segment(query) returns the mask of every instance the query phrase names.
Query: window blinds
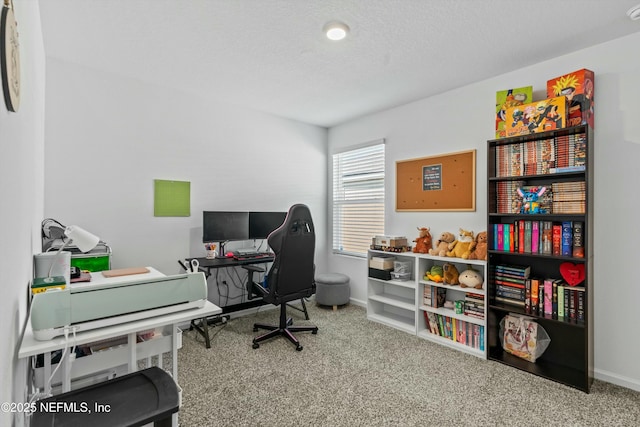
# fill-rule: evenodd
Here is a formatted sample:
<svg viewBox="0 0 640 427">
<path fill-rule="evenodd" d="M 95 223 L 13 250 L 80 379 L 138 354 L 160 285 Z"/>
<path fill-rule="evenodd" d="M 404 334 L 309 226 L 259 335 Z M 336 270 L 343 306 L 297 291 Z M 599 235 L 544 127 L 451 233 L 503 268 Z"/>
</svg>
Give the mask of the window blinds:
<svg viewBox="0 0 640 427">
<path fill-rule="evenodd" d="M 372 237 L 384 234 L 384 223 L 385 151 L 384 140 L 379 140 L 371 145 L 333 155 L 333 252 L 352 255 L 364 256 L 370 246 Z"/>
</svg>

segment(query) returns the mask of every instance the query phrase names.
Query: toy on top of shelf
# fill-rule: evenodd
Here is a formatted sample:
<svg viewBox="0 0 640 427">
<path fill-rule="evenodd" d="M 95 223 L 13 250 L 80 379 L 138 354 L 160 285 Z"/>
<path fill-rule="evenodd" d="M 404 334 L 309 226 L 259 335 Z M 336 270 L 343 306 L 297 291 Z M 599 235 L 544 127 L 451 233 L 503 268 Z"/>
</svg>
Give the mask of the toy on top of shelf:
<svg viewBox="0 0 640 427">
<path fill-rule="evenodd" d="M 470 247 L 474 240 L 474 235 L 473 231 L 460 228 L 458 238 L 452 242 L 448 246 L 448 250 L 446 254 L 447 257 L 456 257 L 464 259 L 468 259 L 470 252 Z"/>
<path fill-rule="evenodd" d="M 482 231 L 477 234 L 474 241 L 470 247 L 470 252 L 469 259 L 487 260 L 488 238 L 487 231 Z"/>
<path fill-rule="evenodd" d="M 424 278 L 427 280 L 433 281 L 434 282 L 439 283 L 443 281 L 443 267 L 440 265 L 434 265 L 429 269 L 431 270 L 426 271 L 425 274 Z"/>
<path fill-rule="evenodd" d="M 561 95 L 566 95 L 568 102 L 567 126 L 576 126 L 582 124 L 588 124 L 593 130 L 594 124 L 594 72 L 585 68 L 565 75 L 551 79 L 547 81 L 547 97 L 551 97 Z"/>
<path fill-rule="evenodd" d="M 524 190 L 518 187 L 517 193 L 524 199 L 522 205 L 520 209 L 520 213 L 527 214 L 538 214 L 547 213 L 546 210 L 541 208 L 538 199 L 546 192 L 546 187 L 535 187 L 528 190 Z"/>
<path fill-rule="evenodd" d="M 415 253 L 428 253 L 432 248 L 432 238 L 430 233 L 430 229 L 427 227 L 418 227 L 419 233 L 419 237 L 413 240 L 416 244 L 412 251 Z"/>
<path fill-rule="evenodd" d="M 509 108 L 506 110 L 506 137 L 530 134 L 564 128 L 566 122 L 567 100 L 566 96 L 559 96 L 528 104 Z"/>
<path fill-rule="evenodd" d="M 455 241 L 455 234 L 448 232 L 444 232 L 440 234 L 439 238 L 436 243 L 436 248 L 429 250 L 429 254 L 432 255 L 440 256 L 444 257 L 449 248 L 449 244 Z"/>
<path fill-rule="evenodd" d="M 470 287 L 468 288 L 483 289 L 484 278 L 480 273 L 470 268 L 459 274 L 458 280 L 461 287 L 463 288 Z"/>
<path fill-rule="evenodd" d="M 443 268 L 443 283 L 450 285 L 459 285 L 459 273 L 457 269 L 454 264 L 449 263 L 445 263 L 442 268 Z"/>
<path fill-rule="evenodd" d="M 506 136 L 505 126 L 506 114 L 506 109 L 513 107 L 532 101 L 533 87 L 531 86 L 525 86 L 527 87 L 503 90 L 496 92 L 496 113 L 495 122 L 496 138 L 501 138 Z"/>
</svg>

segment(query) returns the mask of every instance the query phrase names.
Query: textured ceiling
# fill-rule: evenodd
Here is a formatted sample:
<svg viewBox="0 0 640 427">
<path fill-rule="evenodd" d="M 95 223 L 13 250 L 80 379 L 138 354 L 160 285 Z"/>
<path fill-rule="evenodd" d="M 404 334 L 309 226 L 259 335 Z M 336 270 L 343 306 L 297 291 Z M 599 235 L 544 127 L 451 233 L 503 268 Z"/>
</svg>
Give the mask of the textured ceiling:
<svg viewBox="0 0 640 427">
<path fill-rule="evenodd" d="M 625 12 L 639 0 L 271 0 L 42 0 L 40 6 L 45 50 L 47 56 L 232 103 L 317 125 L 329 127 L 357 117 L 446 91 L 632 33 L 640 31 L 640 21 L 630 21 Z M 350 37 L 341 42 L 331 42 L 320 32 L 325 23 L 332 20 L 341 20 L 351 27 Z"/>
</svg>

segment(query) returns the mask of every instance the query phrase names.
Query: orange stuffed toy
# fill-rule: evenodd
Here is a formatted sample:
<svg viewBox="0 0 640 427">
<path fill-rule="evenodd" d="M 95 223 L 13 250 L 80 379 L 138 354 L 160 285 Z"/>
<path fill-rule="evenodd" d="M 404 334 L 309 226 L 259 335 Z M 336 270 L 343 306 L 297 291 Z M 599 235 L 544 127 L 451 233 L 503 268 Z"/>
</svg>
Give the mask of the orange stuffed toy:
<svg viewBox="0 0 640 427">
<path fill-rule="evenodd" d="M 430 229 L 426 227 L 421 227 L 423 228 L 418 227 L 419 233 L 419 237 L 412 241 L 416 243 L 416 244 L 412 251 L 415 253 L 428 253 L 431 248 L 432 250 L 432 238 L 430 234 Z"/>
</svg>

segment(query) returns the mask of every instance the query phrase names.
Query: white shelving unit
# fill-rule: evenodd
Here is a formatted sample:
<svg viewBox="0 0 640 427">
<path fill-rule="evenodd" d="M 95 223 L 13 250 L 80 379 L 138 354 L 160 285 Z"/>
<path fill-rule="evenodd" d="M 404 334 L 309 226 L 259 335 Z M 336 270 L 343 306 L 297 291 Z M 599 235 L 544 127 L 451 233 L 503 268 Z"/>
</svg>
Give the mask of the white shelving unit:
<svg viewBox="0 0 640 427">
<path fill-rule="evenodd" d="M 486 261 L 434 256 L 426 254 L 418 254 L 410 252 L 395 253 L 373 250 L 368 250 L 368 259 L 380 256 L 394 256 L 396 261 L 411 262 L 411 277 L 407 280 L 386 280 L 369 276 L 367 280 L 367 315 L 368 319 L 418 336 L 424 339 L 482 358 L 487 359 L 486 332 L 486 308 L 487 304 L 485 289 L 473 289 L 447 285 L 430 281 L 424 279 L 425 272 L 431 268 L 434 264 L 441 265 L 448 263 L 454 264 L 460 273 L 469 268 L 476 270 L 483 276 L 485 285 L 487 281 Z M 431 333 L 425 320 L 425 312 L 430 312 L 482 327 L 482 340 L 485 344 L 482 349 L 468 345 Z M 453 309 L 428 307 L 423 304 L 424 286 L 435 286 L 447 289 L 447 300 L 463 300 L 467 292 L 481 296 L 485 304 L 484 319 L 458 314 Z M 370 265 L 367 261 L 367 273 Z"/>
</svg>

